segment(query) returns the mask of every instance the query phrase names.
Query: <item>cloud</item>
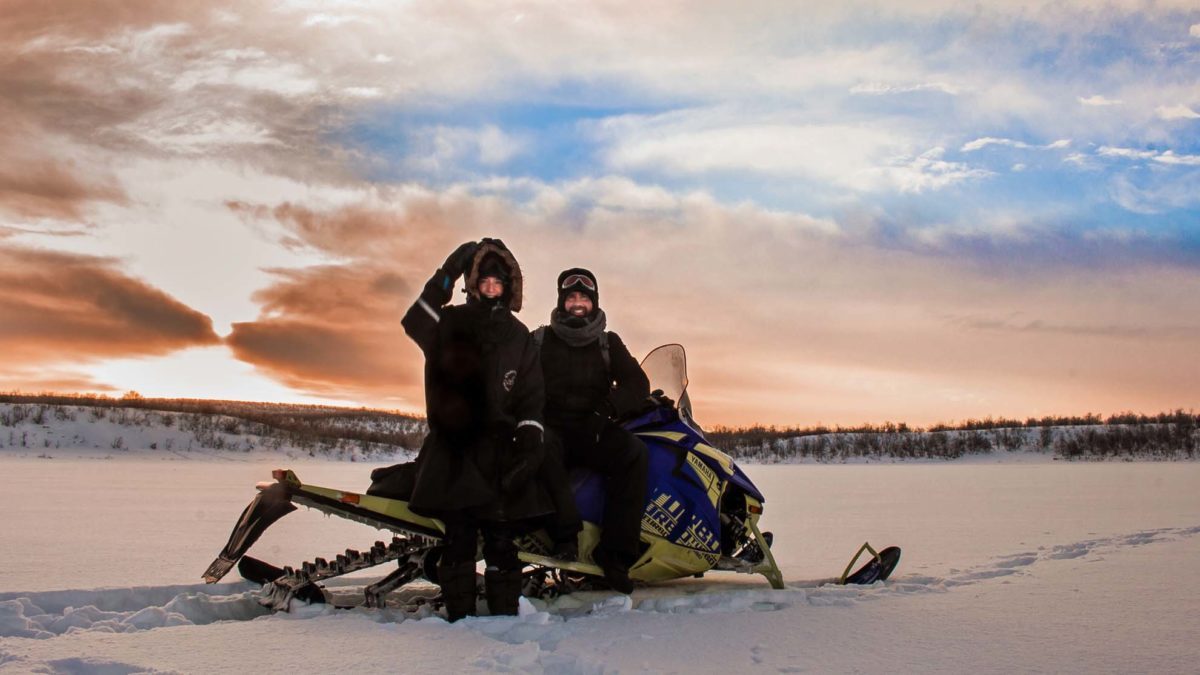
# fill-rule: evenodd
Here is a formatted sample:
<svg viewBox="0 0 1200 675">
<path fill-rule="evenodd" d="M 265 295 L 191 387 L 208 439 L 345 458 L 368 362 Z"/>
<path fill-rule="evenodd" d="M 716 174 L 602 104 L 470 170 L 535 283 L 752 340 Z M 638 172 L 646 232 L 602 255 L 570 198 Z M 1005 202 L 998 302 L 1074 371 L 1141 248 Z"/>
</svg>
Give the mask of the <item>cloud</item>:
<svg viewBox="0 0 1200 675">
<path fill-rule="evenodd" d="M 420 408 L 421 374 L 421 355 L 404 333 L 399 321 L 425 280 L 406 279 L 391 270 L 359 264 L 314 267 L 301 270 L 273 270 L 279 281 L 255 294 L 264 311 L 256 321 L 235 323 L 226 341 L 236 358 L 254 365 L 259 371 L 299 391 L 326 397 L 332 396 L 381 404 L 390 401 L 414 410 Z"/>
<path fill-rule="evenodd" d="M 68 224 L 63 226 L 53 221 L 39 221 L 36 227 L 14 227 L 0 225 L 0 238 L 22 235 L 27 235 L 57 237 L 82 237 L 91 234 L 90 230 L 86 227 L 82 228 Z"/>
<path fill-rule="evenodd" d="M 679 195 L 619 178 L 585 179 L 553 186 L 530 181 L 494 182 L 472 187 L 454 187 L 440 193 L 411 190 L 388 193 L 387 200 L 320 211 L 287 203 L 271 207 L 237 203 L 228 206 L 248 218 L 276 220 L 301 244 L 345 261 L 338 264 L 272 271 L 277 281 L 253 296 L 263 310 L 257 320 L 235 323 L 228 342 L 235 356 L 275 379 L 301 391 L 379 402 L 390 396 L 411 409 L 420 409 L 420 355 L 398 323 L 431 273 L 459 241 L 500 235 L 518 256 L 529 284 L 526 321 L 536 326 L 554 304 L 552 282 L 559 269 L 575 264 L 587 264 L 606 276 L 606 292 L 617 298 L 633 293 L 647 313 L 671 304 L 700 310 L 713 295 L 683 296 L 672 286 L 657 300 L 636 287 L 658 277 L 691 276 L 705 265 L 719 265 L 718 249 L 733 246 L 752 258 L 775 257 L 807 240 L 836 236 L 834 225 L 814 218 L 766 211 L 751 206 L 723 207 L 705 195 Z M 726 295 L 750 281 L 740 275 L 711 277 L 693 286 Z M 630 307 L 614 300 L 615 316 L 630 312 Z M 678 319 L 662 313 L 662 324 L 674 326 Z M 701 237 L 688 232 L 692 226 L 704 228 Z M 636 339 L 642 350 L 649 339 Z M 632 323 L 624 335 L 635 335 Z"/>
<path fill-rule="evenodd" d="M 365 17 L 349 14 L 336 15 L 320 13 L 308 16 L 304 21 L 303 25 L 307 27 L 318 26 L 324 26 L 334 28 L 349 23 L 368 21 Z"/>
<path fill-rule="evenodd" d="M 982 137 L 969 142 L 963 145 L 960 149 L 961 152 L 973 152 L 989 146 L 996 145 L 1011 147 L 1022 149 L 1062 149 L 1070 146 L 1071 141 L 1068 139 L 1063 139 L 1057 140 L 1045 145 L 1034 145 L 1012 139 L 991 137 Z"/>
<path fill-rule="evenodd" d="M 582 264 L 598 272 L 611 325 L 639 356 L 660 343 L 679 341 L 688 347 L 696 402 L 703 419 L 724 422 L 880 419 L 862 406 L 890 406 L 888 416 L 912 420 L 955 417 L 1054 408 L 1053 400 L 1100 400 L 1095 393 L 1127 378 L 1127 370 L 1113 354 L 1153 340 L 1163 359 L 1184 349 L 1187 325 L 1164 320 L 1191 311 L 1200 280 L 1167 260 L 1174 240 L 1140 236 L 1087 240 L 1060 226 L 1038 225 L 1018 210 L 988 219 L 964 212 L 960 220 L 929 228 L 883 213 L 830 221 L 749 204 L 726 205 L 701 192 L 680 193 L 612 176 L 555 183 L 502 178 L 435 191 L 396 191 L 354 208 L 248 207 L 247 217 L 275 218 L 306 244 L 345 261 L 336 265 L 275 272 L 278 282 L 255 296 L 264 311 L 258 320 L 237 324 L 229 341 L 240 358 L 291 387 L 364 401 L 399 400 L 409 409 L 420 409 L 419 356 L 396 323 L 422 283 L 460 239 L 499 235 L 513 248 L 525 272 L 530 297 L 521 319 L 532 326 L 542 322 L 554 302 L 553 277 L 562 268 Z M 940 313 L 1003 318 L 1016 307 L 1032 315 L 998 325 L 1028 329 L 980 331 L 986 323 L 949 330 Z M 1047 369 L 1066 372 L 1066 366 L 1090 373 L 1074 383 L 1035 388 Z M 421 243 L 404 237 L 417 224 L 442 238 Z M 1101 340 L 1083 348 L 1066 342 L 1071 338 Z M 1153 295 L 1163 287 L 1175 289 L 1167 299 Z M 410 220 L 416 204 L 423 204 L 420 219 Z"/>
<path fill-rule="evenodd" d="M 1155 111 L 1160 118 L 1165 120 L 1192 119 L 1200 119 L 1200 114 L 1185 105 L 1180 104 L 1172 106 L 1159 106 Z"/>
<path fill-rule="evenodd" d="M 928 91 L 932 91 L 954 96 L 958 95 L 962 92 L 959 87 L 948 83 L 940 82 L 925 83 L 909 85 L 895 85 L 879 82 L 856 84 L 850 89 L 850 93 L 874 95 L 896 94 Z"/>
<path fill-rule="evenodd" d="M 121 272 L 113 259 L 54 252 L 5 244 L 0 247 L 0 366 L 29 368 L 30 364 L 80 363 L 121 356 L 148 356 L 165 354 L 190 347 L 219 343 L 209 318 L 150 285 Z"/>
<path fill-rule="evenodd" d="M 965 317 L 956 322 L 963 326 L 975 330 L 1021 333 L 1041 333 L 1054 335 L 1130 339 L 1186 339 L 1200 339 L 1200 324 L 1190 325 L 1181 324 L 1150 327 L 1141 325 L 1121 324 L 1098 325 L 1094 324 L 1069 324 L 1039 319 L 1031 319 L 1016 321 L 1009 319 Z"/>
<path fill-rule="evenodd" d="M 98 202 L 126 203 L 127 199 L 125 192 L 110 180 L 89 181 L 83 177 L 68 163 L 46 158 L 35 158 L 28 162 L 22 161 L 13 153 L 6 156 L 4 165 L 0 165 L 0 210 L 18 218 L 37 219 L 45 218 L 65 220 L 83 220 L 87 207 Z M 0 138 L 0 152 L 5 144 Z"/>
<path fill-rule="evenodd" d="M 28 393 L 53 392 L 88 392 L 108 394 L 119 393 L 122 389 L 101 381 L 88 374 L 64 368 L 56 369 L 43 366 L 28 368 L 13 364 L 5 364 L 5 370 L 0 375 L 0 391 L 16 391 Z"/>
<path fill-rule="evenodd" d="M 1159 153 L 1155 151 L 1146 151 L 1115 147 L 1103 146 L 1097 150 L 1096 154 L 1102 157 L 1114 157 L 1126 159 L 1152 159 L 1158 156 Z"/>
<path fill-rule="evenodd" d="M 1086 98 L 1080 97 L 1078 99 L 1080 103 L 1086 106 L 1094 106 L 1098 107 L 1123 105 L 1124 101 L 1117 99 L 1110 99 L 1098 94 Z"/>
<path fill-rule="evenodd" d="M 410 145 L 404 164 L 410 169 L 433 174 L 452 173 L 465 165 L 477 164 L 491 168 L 501 166 L 525 150 L 527 141 L 505 132 L 493 124 L 486 124 L 476 128 L 452 127 L 441 125 L 414 129 L 409 132 Z"/>
<path fill-rule="evenodd" d="M 1148 150 L 1137 150 L 1128 148 L 1110 147 L 1106 146 L 1098 149 L 1096 154 L 1102 157 L 1138 160 L 1149 160 L 1161 164 L 1183 166 L 1200 166 L 1200 155 L 1178 154 L 1171 150 L 1162 151 Z"/>
<path fill-rule="evenodd" d="M 497 209 L 492 198 L 473 198 L 461 192 L 440 193 L 415 187 L 377 192 L 360 202 L 322 210 L 289 202 L 271 206 L 232 201 L 225 206 L 250 221 L 272 221 L 288 232 L 283 244 L 317 251 L 340 262 L 294 269 L 271 269 L 274 282 L 252 296 L 262 309 L 258 319 L 233 323 L 227 343 L 236 358 L 254 366 L 263 374 L 301 392 L 417 411 L 421 410 L 421 354 L 404 333 L 399 321 L 439 263 L 460 242 L 495 233 L 486 229 Z"/>
<path fill-rule="evenodd" d="M 1163 164 L 1187 166 L 1200 166 L 1200 155 L 1185 155 L 1176 154 L 1172 151 L 1168 150 L 1154 157 L 1155 161 Z"/>
<path fill-rule="evenodd" d="M 1189 31 L 1190 36 L 1200 38 L 1200 24 L 1194 24 L 1190 26 Z"/>
<path fill-rule="evenodd" d="M 0 200 L 5 244 L 45 233 L 102 232 L 103 237 L 56 237 L 63 248 L 117 253 L 125 263 L 94 255 L 90 267 L 133 282 L 130 268 L 178 296 L 233 325 L 229 345 L 244 362 L 302 391 L 419 406 L 419 356 L 395 323 L 429 273 L 462 240 L 498 234 L 515 249 L 531 278 L 528 324 L 544 321 L 556 271 L 580 263 L 600 272 L 613 325 L 639 351 L 676 339 L 692 350 L 697 403 L 728 421 L 978 416 L 1084 400 L 1158 378 L 1159 398 L 1195 399 L 1170 378 L 1195 380 L 1187 366 L 1131 374 L 1121 362 L 1185 361 L 1181 349 L 1137 346 L 1156 337 L 1046 330 L 971 332 L 930 315 L 935 311 L 1005 318 L 1015 306 L 1029 309 L 1011 325 L 1061 328 L 1167 324 L 1163 318 L 1194 311 L 1196 250 L 1184 236 L 1086 239 L 1096 219 L 1064 189 L 1047 207 L 1044 190 L 1018 191 L 986 169 L 1025 163 L 1032 151 L 1068 148 L 1093 168 L 1097 195 L 1146 213 L 1195 206 L 1194 160 L 1184 117 L 1165 120 L 1155 105 L 1194 99 L 1194 61 L 1178 38 L 1184 0 L 1057 3 L 1024 0 L 977 9 L 947 0 L 803 6 L 774 3 L 696 8 L 682 3 L 550 4 L 517 8 L 501 4 L 268 2 L 166 3 L 150 0 L 56 3 L 10 0 L 0 21 Z M 211 328 L 199 338 L 79 341 L 77 359 L 211 341 Z M 59 316 L 82 336 L 98 332 L 70 304 L 41 313 L 6 309 L 3 317 Z M 395 126 L 383 134 L 347 139 L 366 119 Z M 131 335 L 149 334 L 170 317 L 138 322 Z"/>
<path fill-rule="evenodd" d="M 486 220 L 489 209 L 485 200 L 472 200 L 453 193 L 441 194 L 420 188 L 412 187 L 398 190 L 388 196 L 328 209 L 317 209 L 290 202 L 284 202 L 273 207 L 239 201 L 228 201 L 225 206 L 231 211 L 251 220 L 269 219 L 281 224 L 289 235 L 282 242 L 289 247 L 304 247 L 346 259 L 371 259 L 400 265 L 415 259 L 424 259 L 425 251 L 447 247 L 457 241 L 452 222 Z"/>
<path fill-rule="evenodd" d="M 330 76 L 349 55 L 308 58 L 306 54 L 325 40 L 298 41 L 303 30 L 284 8 L 257 3 L 230 4 L 226 7 L 148 1 L 69 3 L 50 8 L 39 3 L 19 0 L 5 4 L 5 20 L 0 28 L 0 112 L 6 123 L 0 130 L 0 151 L 9 159 L 0 175 L 0 197 L 25 213 L 78 219 L 88 201 L 125 203 L 129 187 L 114 183 L 112 158 L 222 157 L 285 175 L 334 181 L 346 177 L 343 154 L 329 149 L 320 139 L 335 126 L 332 103 L 344 90 L 372 86 L 355 75 Z M 17 166 L 32 167 L 27 176 L 11 169 Z"/>
<path fill-rule="evenodd" d="M 1169 210 L 1195 208 L 1200 204 L 1200 172 L 1190 171 L 1176 176 L 1141 176 L 1119 175 L 1112 179 L 1110 189 L 1114 201 L 1123 208 L 1135 213 L 1150 215 L 1162 213 Z M 1194 166 L 1200 166 L 1200 158 L 1195 158 L 1190 162 Z"/>
<path fill-rule="evenodd" d="M 956 183 L 986 176 L 987 172 L 943 160 L 939 148 L 918 150 L 917 140 L 900 131 L 881 126 L 865 127 L 842 123 L 805 124 L 774 121 L 748 125 L 732 110 L 696 110 L 650 117 L 632 116 L 608 120 L 597 126 L 597 133 L 613 142 L 605 154 L 605 162 L 615 170 L 656 170 L 668 175 L 724 175 L 743 172 L 785 178 L 803 178 L 857 191 L 917 191 L 942 188 Z"/>
<path fill-rule="evenodd" d="M 968 181 L 985 179 L 994 174 L 988 170 L 973 168 L 964 163 L 943 160 L 945 149 L 938 147 L 929 150 L 916 157 L 895 159 L 890 167 L 880 170 L 880 174 L 888 176 L 887 182 L 895 186 L 902 192 L 919 193 L 928 190 L 937 190 Z"/>
</svg>

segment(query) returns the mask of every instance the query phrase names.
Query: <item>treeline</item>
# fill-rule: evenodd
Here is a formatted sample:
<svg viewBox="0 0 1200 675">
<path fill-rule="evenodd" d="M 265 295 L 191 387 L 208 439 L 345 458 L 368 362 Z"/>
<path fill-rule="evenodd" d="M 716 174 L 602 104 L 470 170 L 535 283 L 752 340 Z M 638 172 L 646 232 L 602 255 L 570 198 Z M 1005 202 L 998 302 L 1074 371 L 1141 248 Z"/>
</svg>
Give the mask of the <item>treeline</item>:
<svg viewBox="0 0 1200 675">
<path fill-rule="evenodd" d="M 891 422 L 853 427 L 780 427 L 759 425 L 735 428 L 717 426 L 706 434 L 710 443 L 741 462 L 780 463 L 804 461 L 835 462 L 864 459 L 950 459 L 1002 451 L 1030 451 L 1051 454 L 1068 460 L 1125 457 L 1166 459 L 1195 458 L 1200 450 L 1200 415 L 1180 409 L 1151 416 L 1127 412 L 1111 415 L 1051 416 L 1021 420 L 999 418 L 969 419 L 956 425 L 938 424 L 925 429 Z M 6 446 L 32 447 L 28 431 L 17 435 L 14 428 L 25 422 L 41 425 L 85 415 L 90 422 L 107 420 L 128 428 L 175 427 L 189 433 L 188 447 L 247 451 L 259 447 L 277 450 L 285 446 L 312 454 L 358 453 L 366 456 L 420 448 L 428 429 L 424 418 L 401 413 L 330 406 L 189 399 L 155 399 L 131 392 L 119 398 L 90 395 L 0 393 L 0 403 L 15 404 L 0 413 L 0 427 L 10 427 Z M 119 450 L 125 439 L 115 438 L 111 446 Z"/>
<path fill-rule="evenodd" d="M 418 448 L 428 431 L 424 418 L 395 412 L 316 405 L 266 403 L 216 400 L 147 398 L 131 392 L 121 397 L 111 397 L 100 395 L 24 394 L 16 393 L 0 394 L 0 403 L 29 404 L 36 408 L 29 415 L 62 415 L 54 407 L 70 406 L 95 410 L 113 410 L 114 420 L 123 423 L 121 410 L 135 409 L 189 415 L 185 422 L 189 430 L 206 436 L 203 441 L 219 442 L 215 431 L 229 435 L 250 434 L 272 438 L 300 448 L 341 446 L 348 442 L 357 443 L 368 450 L 377 445 L 408 449 Z M 164 425 L 169 427 L 176 421 L 165 417 Z"/>
<path fill-rule="evenodd" d="M 756 426 L 741 428 L 718 427 L 706 435 L 711 443 L 739 461 L 766 463 L 802 461 L 835 462 L 857 459 L 951 459 L 1000 451 L 1037 451 L 1068 459 L 1128 457 L 1164 459 L 1195 458 L 1200 447 L 1200 415 L 1177 410 L 1155 415 L 1121 413 L 1104 418 L 1100 416 L 1030 418 L 1024 421 L 1000 419 L 969 420 L 959 425 L 938 424 L 928 429 L 911 428 L 903 424 L 864 425 L 857 427 L 772 427 Z"/>
</svg>

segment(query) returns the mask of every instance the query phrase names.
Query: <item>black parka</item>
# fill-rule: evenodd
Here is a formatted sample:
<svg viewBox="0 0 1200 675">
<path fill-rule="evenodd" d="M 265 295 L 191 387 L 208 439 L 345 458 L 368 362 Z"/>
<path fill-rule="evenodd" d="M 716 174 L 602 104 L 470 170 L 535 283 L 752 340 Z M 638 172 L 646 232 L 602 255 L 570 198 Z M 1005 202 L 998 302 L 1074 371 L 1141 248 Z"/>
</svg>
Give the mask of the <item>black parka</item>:
<svg viewBox="0 0 1200 675">
<path fill-rule="evenodd" d="M 419 345 L 425 356 L 424 374 L 427 412 L 430 430 L 418 456 L 416 482 L 409 505 L 414 512 L 439 518 L 461 512 L 483 520 L 506 521 L 526 519 L 551 512 L 554 508 L 543 488 L 534 481 L 502 495 L 499 480 L 516 449 L 512 440 L 519 424 L 542 426 L 544 391 L 539 360 L 528 329 L 514 317 L 509 307 L 520 306 L 520 286 L 511 282 L 504 303 L 493 305 L 472 296 L 466 304 L 449 306 L 455 280 L 439 269 L 401 321 L 407 334 Z M 498 253 L 519 279 L 519 268 L 509 252 L 489 242 L 476 255 L 466 278 L 475 279 L 478 266 L 487 253 Z"/>
</svg>

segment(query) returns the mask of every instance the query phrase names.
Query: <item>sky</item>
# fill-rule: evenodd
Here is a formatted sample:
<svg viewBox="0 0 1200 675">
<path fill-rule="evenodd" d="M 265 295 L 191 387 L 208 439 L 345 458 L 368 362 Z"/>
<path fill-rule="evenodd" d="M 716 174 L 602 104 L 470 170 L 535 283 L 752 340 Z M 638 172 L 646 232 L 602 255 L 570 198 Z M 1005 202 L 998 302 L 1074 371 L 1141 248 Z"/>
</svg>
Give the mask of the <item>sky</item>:
<svg viewBox="0 0 1200 675">
<path fill-rule="evenodd" d="M 548 321 L 558 271 L 579 265 L 595 271 L 609 324 L 639 357 L 664 342 L 686 346 L 695 416 L 705 425 L 929 423 L 979 418 L 1200 408 L 1200 14 L 1194 0 L 967 3 L 942 0 L 818 2 L 208 2 L 4 0 L 0 21 L 0 389 L 347 404 L 421 412 L 423 360 L 399 324 L 427 278 L 460 242 L 499 236 L 520 260 L 527 283 L 522 321 L 532 328 Z"/>
</svg>

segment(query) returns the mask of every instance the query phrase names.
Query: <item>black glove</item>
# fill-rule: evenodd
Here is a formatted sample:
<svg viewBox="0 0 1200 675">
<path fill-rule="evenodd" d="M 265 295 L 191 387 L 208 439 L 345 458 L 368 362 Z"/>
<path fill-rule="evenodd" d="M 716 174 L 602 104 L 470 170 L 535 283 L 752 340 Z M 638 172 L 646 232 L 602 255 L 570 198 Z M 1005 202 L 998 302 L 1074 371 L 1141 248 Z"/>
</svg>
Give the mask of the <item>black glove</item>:
<svg viewBox="0 0 1200 675">
<path fill-rule="evenodd" d="M 676 403 L 671 398 L 667 397 L 662 389 L 656 389 L 650 393 L 647 399 L 649 409 L 661 407 L 674 408 Z"/>
<path fill-rule="evenodd" d="M 481 245 L 477 242 L 468 242 L 461 245 L 446 259 L 441 268 L 446 274 L 455 279 L 467 272 L 473 258 Z"/>
<path fill-rule="evenodd" d="M 544 454 L 544 442 L 542 430 L 534 425 L 526 425 L 517 429 L 513 444 L 505 461 L 504 472 L 501 479 L 501 490 L 506 493 L 521 489 L 533 478 L 541 464 Z"/>
</svg>

